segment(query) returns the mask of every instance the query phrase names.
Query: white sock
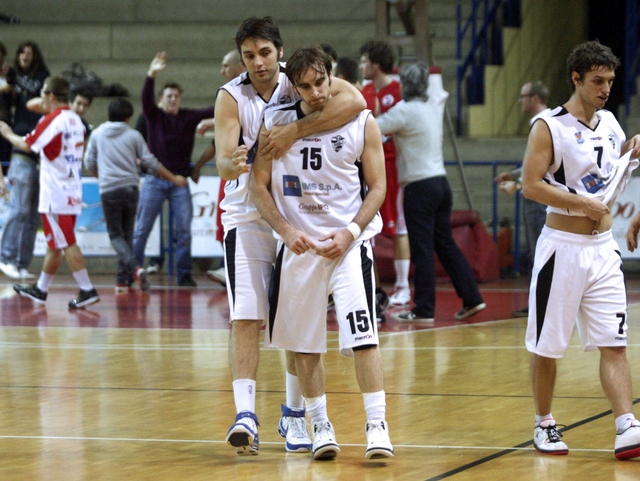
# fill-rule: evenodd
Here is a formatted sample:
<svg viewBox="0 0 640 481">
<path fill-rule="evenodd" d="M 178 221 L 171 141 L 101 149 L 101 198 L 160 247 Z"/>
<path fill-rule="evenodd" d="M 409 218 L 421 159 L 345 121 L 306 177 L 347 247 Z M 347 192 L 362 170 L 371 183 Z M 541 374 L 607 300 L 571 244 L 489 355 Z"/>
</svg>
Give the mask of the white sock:
<svg viewBox="0 0 640 481">
<path fill-rule="evenodd" d="M 367 418 L 368 421 L 374 421 L 385 420 L 386 410 L 386 405 L 385 390 L 371 393 L 362 393 L 364 401 L 364 405 Z"/>
<path fill-rule="evenodd" d="M 621 433 L 627 430 L 632 425 L 635 420 L 635 417 L 633 413 L 626 413 L 617 417 L 615 421 L 617 433 Z"/>
<path fill-rule="evenodd" d="M 304 409 L 304 399 L 302 393 L 301 388 L 298 377 L 286 371 L 286 404 L 288 408 L 295 409 Z"/>
<path fill-rule="evenodd" d="M 538 427 L 544 421 L 550 421 L 548 420 L 554 421 L 553 417 L 551 413 L 550 413 L 546 415 L 535 415 L 535 427 Z"/>
<path fill-rule="evenodd" d="M 251 379 L 238 379 L 238 380 L 233 381 L 234 401 L 235 400 L 237 414 L 243 411 L 249 411 L 255 414 L 256 381 Z"/>
<path fill-rule="evenodd" d="M 394 266 L 396 274 L 396 278 L 395 287 L 408 287 L 409 285 L 408 277 L 409 277 L 410 264 L 410 260 L 406 260 L 394 260 Z"/>
<path fill-rule="evenodd" d="M 36 284 L 36 285 L 40 291 L 44 292 L 48 292 L 49 287 L 53 280 L 54 276 L 55 275 L 51 275 L 47 274 L 43 271 L 42 271 L 38 280 Z"/>
<path fill-rule="evenodd" d="M 327 406 L 326 393 L 321 396 L 313 398 L 306 398 L 306 411 L 312 425 L 321 421 L 328 420 L 327 410 Z"/>
<path fill-rule="evenodd" d="M 72 273 L 80 288 L 85 291 L 89 291 L 94 287 L 89 277 L 87 269 L 86 268 Z"/>
</svg>

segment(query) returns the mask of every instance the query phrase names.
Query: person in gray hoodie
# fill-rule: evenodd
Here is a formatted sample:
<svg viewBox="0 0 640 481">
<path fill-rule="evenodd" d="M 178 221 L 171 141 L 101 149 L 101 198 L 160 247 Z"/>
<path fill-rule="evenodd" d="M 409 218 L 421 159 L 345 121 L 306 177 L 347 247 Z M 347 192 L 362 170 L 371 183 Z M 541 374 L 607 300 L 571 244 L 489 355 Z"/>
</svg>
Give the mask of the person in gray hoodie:
<svg viewBox="0 0 640 481">
<path fill-rule="evenodd" d="M 84 160 L 85 168 L 99 180 L 99 188 L 107 229 L 111 243 L 118 255 L 118 266 L 116 278 L 116 292 L 127 292 L 134 278 L 143 292 L 150 289 L 146 271 L 141 267 L 133 254 L 133 234 L 139 198 L 139 180 L 138 160 L 152 173 L 168 180 L 183 188 L 187 183 L 187 179 L 181 175 L 175 175 L 163 166 L 149 150 L 145 141 L 140 133 L 127 125 L 134 112 L 132 104 L 126 99 L 118 98 L 110 103 L 108 109 L 108 120 L 92 132 Z"/>
</svg>

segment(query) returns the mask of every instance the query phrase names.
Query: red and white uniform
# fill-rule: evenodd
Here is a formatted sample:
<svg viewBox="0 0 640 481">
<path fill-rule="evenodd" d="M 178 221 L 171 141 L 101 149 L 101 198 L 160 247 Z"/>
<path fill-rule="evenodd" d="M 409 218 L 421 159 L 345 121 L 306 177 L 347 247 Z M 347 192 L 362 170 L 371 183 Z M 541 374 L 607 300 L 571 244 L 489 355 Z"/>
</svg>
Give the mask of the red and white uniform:
<svg viewBox="0 0 640 481">
<path fill-rule="evenodd" d="M 387 190 L 385 199 L 380 209 L 380 213 L 383 220 L 383 225 L 382 234 L 395 235 L 398 218 L 397 202 L 399 185 L 398 187 L 396 164 L 396 151 L 392 136 L 386 136 L 382 138 L 385 157 L 385 166 L 387 178 Z M 402 100 L 400 88 L 400 83 L 393 79 L 392 82 L 376 92 L 373 82 L 369 83 L 363 87 L 362 92 L 367 104 L 367 108 L 376 114 L 381 114 L 386 112 L 397 103 Z M 376 109 L 376 100 L 378 101 L 379 109 Z"/>
<path fill-rule="evenodd" d="M 85 128 L 80 117 L 66 106 L 58 108 L 41 119 L 34 130 L 24 138 L 33 152 L 40 154 L 40 191 L 38 211 L 43 214 L 52 213 L 56 214 L 77 215 L 81 213 L 82 205 L 82 190 L 81 173 L 84 144 Z"/>
</svg>

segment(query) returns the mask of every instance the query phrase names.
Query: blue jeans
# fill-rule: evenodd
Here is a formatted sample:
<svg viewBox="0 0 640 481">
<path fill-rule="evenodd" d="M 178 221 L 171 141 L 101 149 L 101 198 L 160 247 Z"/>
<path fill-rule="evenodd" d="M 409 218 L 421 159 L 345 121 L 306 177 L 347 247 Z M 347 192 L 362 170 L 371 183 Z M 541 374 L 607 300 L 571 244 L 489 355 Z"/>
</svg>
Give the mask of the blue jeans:
<svg viewBox="0 0 640 481">
<path fill-rule="evenodd" d="M 141 191 L 136 227 L 133 240 L 133 252 L 139 264 L 143 265 L 145 247 L 156 217 L 161 213 L 163 202 L 168 199 L 176 230 L 177 241 L 176 245 L 177 275 L 190 274 L 192 269 L 191 246 L 191 223 L 193 212 L 190 191 L 188 185 L 184 187 L 178 187 L 169 181 L 148 175 Z"/>
<path fill-rule="evenodd" d="M 15 264 L 19 269 L 28 268 L 33 256 L 36 236 L 40 218 L 38 212 L 39 190 L 39 172 L 37 162 L 23 154 L 14 151 L 8 173 L 8 177 L 11 187 L 9 212 L 5 226 L 0 249 L 0 256 L 3 263 Z"/>
<path fill-rule="evenodd" d="M 111 243 L 117 254 L 118 260 L 116 283 L 123 284 L 132 279 L 139 264 L 133 253 L 133 234 L 139 198 L 139 192 L 138 187 L 125 187 L 101 194 L 101 200 L 107 229 Z"/>
</svg>

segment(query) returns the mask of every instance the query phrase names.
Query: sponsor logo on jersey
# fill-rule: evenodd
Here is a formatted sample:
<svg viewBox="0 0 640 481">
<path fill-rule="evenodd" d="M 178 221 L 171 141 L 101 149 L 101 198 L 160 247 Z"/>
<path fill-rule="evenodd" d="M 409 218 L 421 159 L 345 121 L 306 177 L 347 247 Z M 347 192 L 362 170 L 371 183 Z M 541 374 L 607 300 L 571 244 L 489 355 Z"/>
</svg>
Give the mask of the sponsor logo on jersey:
<svg viewBox="0 0 640 481">
<path fill-rule="evenodd" d="M 307 195 L 329 195 L 333 191 L 341 191 L 343 190 L 339 183 L 331 184 L 317 183 L 303 182 L 301 183 L 303 191 Z"/>
<path fill-rule="evenodd" d="M 302 197 L 302 191 L 300 182 L 298 176 L 288 175 L 283 175 L 283 194 L 286 196 L 293 196 Z"/>
<path fill-rule="evenodd" d="M 314 204 L 299 204 L 299 209 L 302 213 L 313 214 L 328 214 L 329 210 L 329 205 L 320 203 Z"/>
<path fill-rule="evenodd" d="M 291 98 L 289 95 L 285 94 L 279 98 L 279 103 L 282 104 L 287 104 L 292 102 Z"/>
<path fill-rule="evenodd" d="M 582 136 L 582 132 L 579 131 L 574 134 L 576 138 L 578 144 L 580 144 L 584 143 L 584 140 Z"/>
<path fill-rule="evenodd" d="M 584 177 L 581 180 L 584 186 L 586 191 L 593 194 L 600 190 L 604 185 L 603 181 L 597 177 L 591 174 L 589 174 Z"/>
<path fill-rule="evenodd" d="M 306 142 L 321 142 L 321 139 L 319 138 L 303 138 L 302 140 Z"/>
<path fill-rule="evenodd" d="M 68 205 L 71 206 L 81 205 L 82 203 L 82 202 L 81 198 L 68 196 Z"/>
<path fill-rule="evenodd" d="M 590 140 L 595 141 L 601 141 L 602 139 L 602 137 L 601 136 L 598 136 L 594 137 L 590 137 Z"/>
<path fill-rule="evenodd" d="M 344 145 L 346 141 L 342 136 L 338 135 L 336 136 L 331 138 L 331 143 L 333 148 L 335 152 L 339 152 L 342 148 Z"/>
<path fill-rule="evenodd" d="M 610 141 L 613 148 L 615 151 L 616 147 L 615 136 L 613 134 L 609 134 L 608 136 L 608 140 Z"/>
<path fill-rule="evenodd" d="M 386 107 L 390 107 L 390 106 L 394 105 L 394 99 L 393 95 L 389 94 L 387 94 L 383 96 L 381 100 L 381 104 Z"/>
</svg>

